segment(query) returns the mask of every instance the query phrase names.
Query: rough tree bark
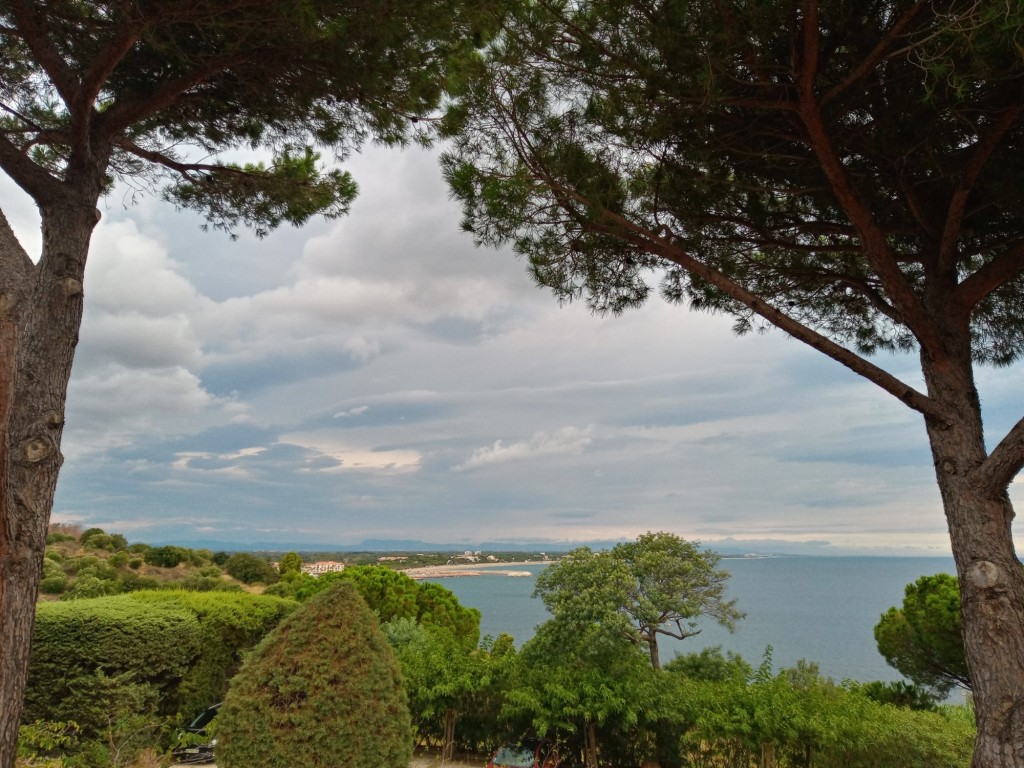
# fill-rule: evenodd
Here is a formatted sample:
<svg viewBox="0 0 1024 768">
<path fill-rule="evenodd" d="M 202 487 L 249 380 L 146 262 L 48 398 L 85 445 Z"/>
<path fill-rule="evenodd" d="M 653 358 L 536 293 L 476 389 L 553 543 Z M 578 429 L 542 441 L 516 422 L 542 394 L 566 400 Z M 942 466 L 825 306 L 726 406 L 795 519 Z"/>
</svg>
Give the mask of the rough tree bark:
<svg viewBox="0 0 1024 768">
<path fill-rule="evenodd" d="M 0 428 L 5 439 L 0 440 L 0 676 L 0 767 L 8 768 L 14 764 L 18 729 L 27 674 L 36 601 L 49 518 L 62 458 L 60 450 L 67 387 L 82 317 L 83 279 L 88 243 L 97 220 L 96 193 L 89 204 L 67 198 L 41 207 L 43 239 L 40 261 L 33 265 L 0 213 Z"/>
<path fill-rule="evenodd" d="M 965 651 L 971 676 L 978 728 L 973 764 L 977 768 L 1008 768 L 1024 765 L 1024 571 L 1014 550 L 1011 526 L 1014 514 L 1005 483 L 989 484 L 981 474 L 993 460 L 985 445 L 980 403 L 973 379 L 969 343 L 964 332 L 954 355 L 940 365 L 922 353 L 922 367 L 930 395 L 956 413 L 956 418 L 943 421 L 926 419 L 936 476 L 949 529 L 960 588 Z"/>
</svg>

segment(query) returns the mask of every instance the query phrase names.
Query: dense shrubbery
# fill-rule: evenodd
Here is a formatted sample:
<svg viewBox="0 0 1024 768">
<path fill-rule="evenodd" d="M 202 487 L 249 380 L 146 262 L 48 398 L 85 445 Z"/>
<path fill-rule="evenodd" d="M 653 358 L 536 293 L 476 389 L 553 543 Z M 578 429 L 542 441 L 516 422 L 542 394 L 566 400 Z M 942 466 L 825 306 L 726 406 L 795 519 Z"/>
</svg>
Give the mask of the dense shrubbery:
<svg viewBox="0 0 1024 768">
<path fill-rule="evenodd" d="M 181 607 L 150 605 L 122 596 L 38 605 L 29 678 L 23 720 L 75 721 L 84 737 L 98 737 L 109 724 L 130 713 L 155 716 L 167 714 L 163 702 L 175 698 L 174 689 L 198 654 L 202 643 L 202 630 L 194 612 Z"/>
<path fill-rule="evenodd" d="M 175 589 L 240 591 L 241 585 L 215 565 L 213 552 L 202 549 L 195 550 L 176 546 L 152 547 L 143 543 L 128 544 L 123 535 L 109 534 L 98 528 L 91 528 L 79 534 L 73 527 L 54 526 L 48 537 L 40 594 L 43 599 L 70 600 L 106 596 L 170 586 Z M 270 567 L 268 562 L 262 561 L 265 567 Z"/>
<path fill-rule="evenodd" d="M 418 623 L 450 631 L 465 650 L 472 650 L 479 642 L 480 611 L 462 606 L 451 591 L 438 584 L 413 580 L 408 575 L 380 565 L 349 566 L 344 571 L 326 574 L 316 578 L 304 573 L 289 573 L 267 590 L 267 594 L 290 596 L 303 601 L 329 588 L 338 581 L 346 581 L 354 584 L 360 594 L 382 623 L 403 619 L 411 619 Z"/>
<path fill-rule="evenodd" d="M 202 593 L 167 589 L 88 600 L 39 604 L 23 722 L 34 729 L 24 736 L 28 743 L 45 745 L 48 733 L 64 733 L 58 750 L 78 766 L 108 766 L 115 762 L 111 749 L 127 755 L 133 750 L 167 744 L 168 728 L 223 697 L 244 653 L 298 605 L 294 601 L 267 596 L 220 592 Z"/>
<path fill-rule="evenodd" d="M 342 582 L 317 595 L 281 623 L 250 655 L 235 677 L 217 719 L 217 761 L 224 767 L 256 768 L 295 765 L 343 765 L 355 768 L 407 768 L 412 755 L 412 733 L 398 666 L 375 618 L 351 584 Z"/>
<path fill-rule="evenodd" d="M 179 715 L 188 716 L 223 698 L 230 680 L 240 667 L 244 653 L 254 646 L 274 627 L 297 607 L 294 601 L 271 596 L 240 593 L 200 593 L 184 590 L 163 590 L 154 592 L 137 592 L 130 595 L 131 599 L 150 605 L 164 607 L 171 610 L 183 609 L 192 613 L 199 622 L 201 641 L 199 651 L 175 690 L 175 700 L 167 703 L 169 709 Z"/>
</svg>

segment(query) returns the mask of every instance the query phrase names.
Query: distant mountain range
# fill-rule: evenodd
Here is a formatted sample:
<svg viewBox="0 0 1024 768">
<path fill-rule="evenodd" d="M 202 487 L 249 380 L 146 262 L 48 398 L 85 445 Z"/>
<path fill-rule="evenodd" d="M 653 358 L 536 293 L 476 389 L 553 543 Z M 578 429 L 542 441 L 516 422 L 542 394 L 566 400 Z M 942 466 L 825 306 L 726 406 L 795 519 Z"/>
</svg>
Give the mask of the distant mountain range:
<svg viewBox="0 0 1024 768">
<path fill-rule="evenodd" d="M 283 552 L 462 552 L 466 551 L 505 552 L 535 552 L 558 553 L 584 546 L 599 550 L 609 548 L 623 540 L 561 541 L 557 540 L 456 542 L 429 542 L 413 539 L 372 538 L 356 543 L 295 542 L 281 541 L 234 542 L 203 539 L 187 539 L 183 537 L 153 543 L 157 545 L 170 544 L 192 548 L 206 548 L 216 551 Z M 866 555 L 933 556 L 946 553 L 879 550 L 855 550 L 838 548 L 825 541 L 791 542 L 778 539 L 726 539 L 701 543 L 724 556 L 747 555 Z"/>
</svg>

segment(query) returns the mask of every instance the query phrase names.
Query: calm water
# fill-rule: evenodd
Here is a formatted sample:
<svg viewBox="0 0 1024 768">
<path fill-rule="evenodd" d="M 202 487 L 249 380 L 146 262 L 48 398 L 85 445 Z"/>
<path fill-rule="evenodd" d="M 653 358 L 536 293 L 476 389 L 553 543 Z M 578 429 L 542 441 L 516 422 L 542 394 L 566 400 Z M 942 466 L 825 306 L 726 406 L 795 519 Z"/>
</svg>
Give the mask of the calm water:
<svg viewBox="0 0 1024 768">
<path fill-rule="evenodd" d="M 732 634 L 714 624 L 705 624 L 701 633 L 684 641 L 669 640 L 662 645 L 663 661 L 676 655 L 715 645 L 737 653 L 756 668 L 767 645 L 772 645 L 774 669 L 794 665 L 799 658 L 818 663 L 822 673 L 837 680 L 896 680 L 900 677 L 877 652 L 872 632 L 882 612 L 902 602 L 905 585 L 924 575 L 955 572 L 952 558 L 824 557 L 776 557 L 721 560 L 721 565 L 730 572 L 729 597 L 737 599 L 737 607 L 747 614 Z M 487 575 L 436 580 L 456 594 L 462 604 L 481 610 L 481 635 L 512 634 L 518 645 L 533 636 L 535 627 L 550 617 L 539 599 L 533 599 L 534 578 Z M 542 566 L 516 567 L 538 573 Z"/>
</svg>

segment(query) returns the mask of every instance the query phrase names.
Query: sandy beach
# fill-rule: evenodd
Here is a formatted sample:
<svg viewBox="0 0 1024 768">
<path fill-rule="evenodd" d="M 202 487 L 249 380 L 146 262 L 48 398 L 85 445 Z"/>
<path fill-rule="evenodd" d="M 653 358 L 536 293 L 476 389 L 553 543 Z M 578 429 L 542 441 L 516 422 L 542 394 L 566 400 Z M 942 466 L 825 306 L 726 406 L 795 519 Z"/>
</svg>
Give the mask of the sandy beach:
<svg viewBox="0 0 1024 768">
<path fill-rule="evenodd" d="M 413 579 L 425 579 L 459 577 L 491 575 L 522 577 L 531 577 L 535 574 L 529 571 L 522 570 L 522 566 L 546 565 L 554 561 L 523 561 L 521 562 L 506 562 L 494 563 L 490 562 L 449 564 L 405 569 L 401 571 Z"/>
</svg>

